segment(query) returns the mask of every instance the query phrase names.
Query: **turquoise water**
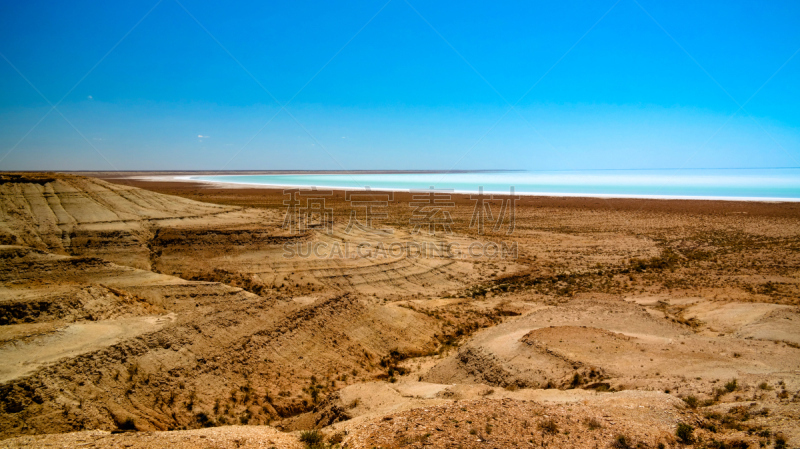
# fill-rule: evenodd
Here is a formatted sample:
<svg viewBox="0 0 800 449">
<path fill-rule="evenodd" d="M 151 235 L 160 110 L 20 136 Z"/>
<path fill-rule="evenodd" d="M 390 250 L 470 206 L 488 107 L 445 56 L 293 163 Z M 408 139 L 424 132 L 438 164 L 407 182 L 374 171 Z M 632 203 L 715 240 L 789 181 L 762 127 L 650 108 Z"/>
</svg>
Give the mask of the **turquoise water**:
<svg viewBox="0 0 800 449">
<path fill-rule="evenodd" d="M 539 171 L 387 174 L 302 174 L 191 176 L 191 179 L 215 182 L 288 187 L 310 187 L 344 189 L 361 189 L 406 191 L 429 189 L 432 185 L 437 189 L 450 189 L 455 192 L 474 193 L 482 186 L 485 193 L 508 193 L 512 185 L 518 194 L 529 195 L 623 197 L 654 198 L 696 198 L 800 201 L 800 169 L 698 169 L 694 170 L 608 170 L 574 171 Z"/>
</svg>

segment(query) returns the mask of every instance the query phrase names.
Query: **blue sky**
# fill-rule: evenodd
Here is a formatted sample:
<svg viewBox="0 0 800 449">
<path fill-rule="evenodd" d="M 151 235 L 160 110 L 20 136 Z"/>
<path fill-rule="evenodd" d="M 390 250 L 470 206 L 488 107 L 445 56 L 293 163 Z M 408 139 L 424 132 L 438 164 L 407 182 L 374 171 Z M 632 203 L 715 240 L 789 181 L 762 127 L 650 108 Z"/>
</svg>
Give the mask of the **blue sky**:
<svg viewBox="0 0 800 449">
<path fill-rule="evenodd" d="M 532 169 L 762 167 L 800 167 L 800 2 L 709 2 L 634 0 L 595 2 L 427 2 L 396 0 L 346 2 L 229 2 L 224 5 L 185 0 L 110 2 L 49 2 L 35 1 L 0 4 L 0 170 L 31 169 L 457 169 Z"/>
</svg>

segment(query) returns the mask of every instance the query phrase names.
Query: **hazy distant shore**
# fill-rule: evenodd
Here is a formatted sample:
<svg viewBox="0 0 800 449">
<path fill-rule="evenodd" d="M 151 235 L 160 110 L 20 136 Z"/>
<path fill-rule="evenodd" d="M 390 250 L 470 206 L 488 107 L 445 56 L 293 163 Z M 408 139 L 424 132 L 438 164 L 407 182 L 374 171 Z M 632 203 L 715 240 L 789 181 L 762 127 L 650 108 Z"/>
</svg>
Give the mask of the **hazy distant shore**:
<svg viewBox="0 0 800 449">
<path fill-rule="evenodd" d="M 409 174 L 486 173 L 521 172 L 517 170 L 473 170 L 451 171 L 438 170 L 420 171 L 403 170 L 337 171 L 318 171 L 314 170 L 302 171 L 274 170 L 276 171 L 231 171 L 135 172 L 94 172 L 85 174 L 105 179 L 114 179 L 125 178 L 153 182 L 171 182 L 194 183 L 207 186 L 247 189 L 277 189 L 307 187 L 341 191 L 355 189 L 350 187 L 314 184 L 312 183 L 300 185 L 296 183 L 266 183 L 242 181 L 195 179 L 199 176 L 234 175 L 337 175 L 356 174 L 360 175 L 375 174 Z M 782 203 L 799 203 L 800 198 L 775 197 L 727 196 L 686 195 L 668 195 L 570 192 L 523 192 L 518 191 L 514 194 L 527 197 L 584 198 L 631 200 L 669 200 Z M 370 188 L 375 191 L 409 192 L 408 188 L 402 187 L 382 186 Z M 469 195 L 477 193 L 472 190 L 453 189 L 452 194 Z M 508 195 L 508 191 L 483 190 L 485 194 Z"/>
<path fill-rule="evenodd" d="M 602 212 L 611 210 L 685 214 L 689 216 L 698 215 L 738 215 L 793 218 L 800 216 L 800 202 L 742 201 L 663 199 L 577 197 L 551 196 L 523 196 L 519 203 L 520 207 L 547 208 L 556 208 L 567 210 L 597 211 Z M 212 201 L 226 204 L 257 205 L 270 205 L 270 207 L 283 208 L 284 193 L 283 188 L 258 185 L 240 185 L 205 182 L 167 177 L 153 176 L 149 177 L 123 177 L 103 178 L 118 184 L 127 185 L 201 201 Z M 459 205 L 474 205 L 471 195 L 454 193 L 451 200 Z M 410 201 L 413 195 L 407 191 L 401 191 L 394 194 L 396 201 Z M 345 194 L 343 190 L 333 190 L 335 197 L 343 199 Z"/>
<path fill-rule="evenodd" d="M 522 172 L 526 170 L 499 169 L 490 170 L 199 170 L 195 171 L 189 170 L 142 171 L 138 170 L 124 171 L 57 171 L 61 173 L 66 173 L 107 178 L 141 175 L 155 175 L 159 176 L 180 175 L 196 176 L 201 175 L 270 175 L 293 174 L 433 174 L 456 173 L 481 173 Z"/>
</svg>

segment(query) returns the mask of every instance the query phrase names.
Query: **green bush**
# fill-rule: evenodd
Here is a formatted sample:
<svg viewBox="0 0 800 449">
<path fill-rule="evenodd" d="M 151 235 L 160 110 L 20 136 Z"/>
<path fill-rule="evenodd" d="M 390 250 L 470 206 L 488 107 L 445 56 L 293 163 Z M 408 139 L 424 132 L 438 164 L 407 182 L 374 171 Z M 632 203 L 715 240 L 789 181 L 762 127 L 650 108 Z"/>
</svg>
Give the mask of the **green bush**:
<svg viewBox="0 0 800 449">
<path fill-rule="evenodd" d="M 697 408 L 699 402 L 697 398 L 694 396 L 692 396 L 691 395 L 684 398 L 683 399 L 684 402 L 691 408 Z"/>
<path fill-rule="evenodd" d="M 323 433 L 318 430 L 310 430 L 301 432 L 300 441 L 305 444 L 309 448 L 313 448 L 324 447 L 324 437 Z"/>
<path fill-rule="evenodd" d="M 676 435 L 680 442 L 684 444 L 691 444 L 693 441 L 693 427 L 687 424 L 683 423 L 679 423 L 676 430 Z"/>
</svg>

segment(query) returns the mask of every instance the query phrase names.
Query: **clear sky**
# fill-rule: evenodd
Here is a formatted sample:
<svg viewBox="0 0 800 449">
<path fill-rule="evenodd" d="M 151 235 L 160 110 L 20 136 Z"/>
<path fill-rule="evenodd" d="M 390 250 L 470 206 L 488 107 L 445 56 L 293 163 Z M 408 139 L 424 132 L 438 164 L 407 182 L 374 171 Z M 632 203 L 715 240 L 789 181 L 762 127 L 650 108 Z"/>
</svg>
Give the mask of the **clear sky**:
<svg viewBox="0 0 800 449">
<path fill-rule="evenodd" d="M 800 2 L 619 0 L 586 2 L 423 2 L 418 0 L 311 2 L 87 1 L 63 2 L 31 0 L 0 2 L 0 170 L 33 169 L 79 170 L 86 169 L 549 169 L 733 167 L 800 167 Z"/>
</svg>

